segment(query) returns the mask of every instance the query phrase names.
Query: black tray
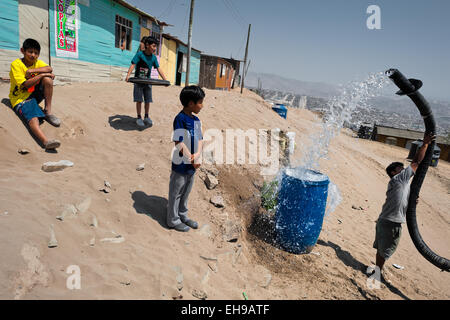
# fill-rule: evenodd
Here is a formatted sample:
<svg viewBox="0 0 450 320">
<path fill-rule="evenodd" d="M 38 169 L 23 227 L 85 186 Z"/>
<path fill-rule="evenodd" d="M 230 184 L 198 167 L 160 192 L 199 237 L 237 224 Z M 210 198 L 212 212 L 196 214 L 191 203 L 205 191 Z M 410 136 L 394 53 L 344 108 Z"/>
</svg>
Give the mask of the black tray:
<svg viewBox="0 0 450 320">
<path fill-rule="evenodd" d="M 157 85 L 164 86 L 169 86 L 170 84 L 170 82 L 166 80 L 157 79 L 147 78 L 142 78 L 132 77 L 128 79 L 129 82 L 143 84 Z"/>
</svg>

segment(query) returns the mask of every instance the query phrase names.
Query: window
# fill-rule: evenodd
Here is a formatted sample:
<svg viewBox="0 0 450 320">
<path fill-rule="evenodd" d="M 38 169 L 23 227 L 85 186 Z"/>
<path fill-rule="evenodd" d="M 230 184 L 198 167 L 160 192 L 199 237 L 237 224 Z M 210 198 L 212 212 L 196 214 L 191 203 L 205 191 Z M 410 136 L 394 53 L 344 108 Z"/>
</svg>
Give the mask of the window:
<svg viewBox="0 0 450 320">
<path fill-rule="evenodd" d="M 116 15 L 115 28 L 115 46 L 116 48 L 120 48 L 123 50 L 127 50 L 131 51 L 132 49 L 131 43 L 132 41 L 132 32 L 133 26 L 131 21 L 118 15 Z"/>
<path fill-rule="evenodd" d="M 227 66 L 225 64 L 221 64 L 220 73 L 219 77 L 221 78 L 225 76 L 227 71 Z"/>
</svg>

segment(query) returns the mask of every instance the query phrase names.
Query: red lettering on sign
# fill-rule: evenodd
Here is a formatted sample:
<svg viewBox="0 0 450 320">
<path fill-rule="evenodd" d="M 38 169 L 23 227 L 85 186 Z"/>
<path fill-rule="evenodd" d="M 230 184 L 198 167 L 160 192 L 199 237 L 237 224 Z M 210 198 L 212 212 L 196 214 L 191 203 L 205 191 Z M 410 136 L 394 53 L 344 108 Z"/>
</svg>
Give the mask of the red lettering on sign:
<svg viewBox="0 0 450 320">
<path fill-rule="evenodd" d="M 59 15 L 59 20 L 63 20 L 64 16 L 64 14 L 60 12 Z"/>
<path fill-rule="evenodd" d="M 60 47 L 64 47 L 64 39 L 59 39 L 59 45 Z"/>
<path fill-rule="evenodd" d="M 58 37 L 60 38 L 64 38 L 64 35 L 62 30 L 61 30 Z"/>
<path fill-rule="evenodd" d="M 64 10 L 64 6 L 61 4 L 58 5 L 58 10 L 61 12 L 65 11 Z"/>
</svg>

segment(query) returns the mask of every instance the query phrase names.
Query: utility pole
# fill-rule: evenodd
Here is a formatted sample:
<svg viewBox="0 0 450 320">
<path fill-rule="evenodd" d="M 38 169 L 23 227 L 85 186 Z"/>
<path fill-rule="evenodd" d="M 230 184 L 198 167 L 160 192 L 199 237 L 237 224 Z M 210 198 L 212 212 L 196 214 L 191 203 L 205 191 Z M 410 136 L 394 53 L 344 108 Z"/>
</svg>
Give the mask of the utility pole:
<svg viewBox="0 0 450 320">
<path fill-rule="evenodd" d="M 248 52 L 249 38 L 250 36 L 251 24 L 249 24 L 247 40 L 245 52 L 244 64 L 243 71 L 242 79 L 241 84 L 241 95 L 243 92 L 244 82 L 245 78 L 246 68 Z"/>
<path fill-rule="evenodd" d="M 191 51 L 192 28 L 193 20 L 193 16 L 194 4 L 195 0 L 191 0 L 190 13 L 189 25 L 188 34 L 188 44 L 187 63 L 187 68 L 186 73 L 185 86 L 188 86 L 189 84 L 190 65 Z"/>
</svg>

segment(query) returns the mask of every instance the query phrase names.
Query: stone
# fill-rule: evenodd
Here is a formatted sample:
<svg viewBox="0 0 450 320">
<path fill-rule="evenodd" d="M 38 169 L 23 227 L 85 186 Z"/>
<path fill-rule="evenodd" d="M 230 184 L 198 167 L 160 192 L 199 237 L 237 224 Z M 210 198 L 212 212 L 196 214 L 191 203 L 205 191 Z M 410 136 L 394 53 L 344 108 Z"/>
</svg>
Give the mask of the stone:
<svg viewBox="0 0 450 320">
<path fill-rule="evenodd" d="M 104 186 L 100 189 L 99 190 L 99 191 L 103 191 L 105 193 L 110 193 L 112 190 L 111 183 L 110 185 L 109 181 L 105 180 L 104 182 Z"/>
<path fill-rule="evenodd" d="M 77 209 L 74 205 L 70 204 L 68 205 L 66 205 L 63 211 L 60 216 L 58 216 L 55 218 L 61 221 L 63 221 L 64 220 L 66 216 L 72 216 L 76 215 L 78 210 Z"/>
<path fill-rule="evenodd" d="M 216 273 L 218 271 L 217 267 L 217 263 L 213 262 L 208 262 L 208 266 L 211 270 L 212 271 Z"/>
<path fill-rule="evenodd" d="M 219 182 L 216 177 L 208 173 L 205 178 L 205 183 L 208 189 L 211 190 L 215 188 L 218 184 Z"/>
<path fill-rule="evenodd" d="M 208 172 L 205 173 L 210 173 L 212 175 L 216 177 L 218 177 L 219 173 L 219 170 L 215 167 L 208 167 L 204 169 Z"/>
<path fill-rule="evenodd" d="M 192 295 L 197 298 L 203 300 L 205 300 L 207 297 L 207 293 L 203 290 L 193 289 L 192 291 Z"/>
<path fill-rule="evenodd" d="M 99 241 L 103 242 L 118 243 L 121 243 L 125 241 L 125 238 L 120 235 L 117 236 L 113 238 L 104 238 Z"/>
<path fill-rule="evenodd" d="M 91 204 L 91 197 L 86 197 L 83 201 L 76 205 L 76 207 L 79 213 L 83 213 L 87 211 L 89 208 Z"/>
<path fill-rule="evenodd" d="M 92 221 L 90 225 L 91 226 L 95 227 L 96 229 L 98 226 L 98 221 L 95 215 L 92 215 Z"/>
<path fill-rule="evenodd" d="M 43 164 L 42 169 L 45 172 L 50 172 L 59 171 L 63 170 L 68 167 L 72 167 L 74 164 L 74 163 L 68 160 L 61 160 L 57 162 L 47 162 Z"/>
<path fill-rule="evenodd" d="M 214 261 L 218 261 L 218 258 L 216 257 L 212 257 L 201 255 L 200 254 L 200 258 L 205 259 L 203 260 Z"/>
<path fill-rule="evenodd" d="M 183 283 L 184 277 L 182 272 L 181 267 L 177 266 L 173 267 L 173 268 L 177 274 L 176 276 L 177 286 L 178 291 L 181 291 L 183 288 Z"/>
<path fill-rule="evenodd" d="M 95 244 L 95 237 L 94 237 L 90 240 L 89 244 L 92 248 Z"/>
<path fill-rule="evenodd" d="M 53 248 L 58 246 L 58 242 L 57 242 L 53 226 L 53 223 L 50 227 L 50 240 L 48 244 L 49 249 L 50 248 Z"/>
<path fill-rule="evenodd" d="M 225 207 L 224 202 L 224 200 L 222 196 L 216 195 L 217 196 L 213 196 L 210 200 L 210 204 L 211 203 L 216 207 L 221 208 Z"/>
<path fill-rule="evenodd" d="M 241 229 L 239 224 L 230 220 L 227 220 L 224 225 L 224 232 L 223 237 L 224 241 L 231 242 L 236 242 L 238 239 Z"/>
<path fill-rule="evenodd" d="M 26 149 L 20 149 L 19 148 L 18 153 L 24 155 L 30 153 L 30 151 Z"/>
<path fill-rule="evenodd" d="M 137 171 L 141 171 L 145 169 L 145 163 L 141 163 L 143 164 L 139 164 L 136 169 Z"/>
</svg>

